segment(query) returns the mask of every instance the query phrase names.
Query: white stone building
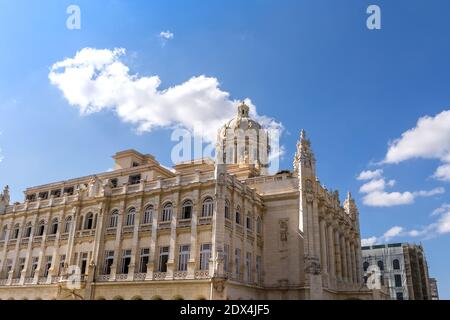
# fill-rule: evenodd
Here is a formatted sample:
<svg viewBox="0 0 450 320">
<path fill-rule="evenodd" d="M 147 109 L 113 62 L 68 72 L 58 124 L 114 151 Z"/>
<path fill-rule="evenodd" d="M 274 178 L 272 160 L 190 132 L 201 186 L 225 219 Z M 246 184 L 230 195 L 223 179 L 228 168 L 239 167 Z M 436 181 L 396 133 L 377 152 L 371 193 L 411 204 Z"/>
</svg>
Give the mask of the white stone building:
<svg viewBox="0 0 450 320">
<path fill-rule="evenodd" d="M 263 130 L 244 138 L 244 144 L 231 137 L 230 132 L 262 127 L 248 116 L 248 106 L 241 104 L 236 116 L 220 130 L 217 151 L 218 159 L 228 159 L 226 164 L 208 159 L 179 163 L 170 170 L 159 164 L 154 157 L 131 150 L 119 152 L 114 156 L 115 166 L 113 171 L 29 188 L 25 191 L 26 198 L 23 203 L 10 204 L 9 192 L 6 187 L 0 199 L 0 299 L 370 299 L 383 297 L 382 292 L 368 290 L 363 281 L 358 210 L 350 193 L 341 206 L 338 193 L 329 191 L 321 185 L 316 175 L 316 161 L 309 141 L 303 131 L 298 143 L 292 170 L 269 176 L 266 164 L 270 150 Z M 73 281 L 80 272 L 79 285 Z M 255 142 L 257 151 L 251 148 Z"/>
</svg>

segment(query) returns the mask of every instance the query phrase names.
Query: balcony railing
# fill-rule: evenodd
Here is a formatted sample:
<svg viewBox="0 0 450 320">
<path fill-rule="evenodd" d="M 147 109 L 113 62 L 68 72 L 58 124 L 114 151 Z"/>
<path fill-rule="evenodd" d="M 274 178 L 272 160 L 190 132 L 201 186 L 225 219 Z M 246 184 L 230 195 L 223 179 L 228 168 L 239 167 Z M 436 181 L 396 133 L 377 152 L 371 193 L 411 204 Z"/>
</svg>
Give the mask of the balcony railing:
<svg viewBox="0 0 450 320">
<path fill-rule="evenodd" d="M 100 275 L 96 277 L 96 280 L 99 282 L 105 282 L 109 281 L 110 277 L 110 275 L 108 274 L 104 275 Z"/>
<path fill-rule="evenodd" d="M 142 232 L 147 232 L 152 230 L 152 224 L 143 224 L 145 225 L 141 225 L 139 231 Z"/>
<path fill-rule="evenodd" d="M 171 221 L 161 221 L 163 222 L 159 222 L 159 229 L 170 229 L 171 227 Z"/>
<path fill-rule="evenodd" d="M 123 226 L 122 229 L 122 233 L 125 234 L 133 233 L 134 231 L 134 225 L 129 225 L 131 226 Z"/>
<path fill-rule="evenodd" d="M 191 219 L 179 219 L 177 225 L 178 223 L 178 227 L 189 227 L 191 224 Z"/>
<path fill-rule="evenodd" d="M 95 234 L 95 229 L 87 229 L 89 230 L 84 230 L 78 231 L 77 235 L 79 236 L 77 237 L 83 237 L 94 236 Z"/>
<path fill-rule="evenodd" d="M 164 272 L 154 272 L 153 275 L 153 279 L 156 280 L 164 280 L 166 276 L 166 273 Z"/>
<path fill-rule="evenodd" d="M 146 273 L 135 273 L 134 276 L 134 280 L 137 281 L 142 281 L 146 279 Z"/>
<path fill-rule="evenodd" d="M 27 284 L 32 284 L 34 280 L 34 277 L 27 277 L 26 279 L 25 277 L 24 283 Z"/>
<path fill-rule="evenodd" d="M 173 278 L 176 279 L 185 279 L 187 276 L 187 271 L 175 271 L 173 275 Z"/>
<path fill-rule="evenodd" d="M 126 273 L 124 274 L 116 274 L 116 281 L 124 281 L 128 280 L 128 274 Z"/>
<path fill-rule="evenodd" d="M 33 243 L 41 243 L 42 241 L 42 236 L 35 236 L 33 239 Z"/>
<path fill-rule="evenodd" d="M 207 216 L 205 217 L 199 217 L 198 222 L 199 225 L 204 225 L 211 224 L 212 220 L 212 217 L 211 216 Z"/>
<path fill-rule="evenodd" d="M 195 271 L 195 279 L 205 279 L 209 278 L 209 271 L 207 270 L 197 270 L 199 271 Z"/>
<path fill-rule="evenodd" d="M 116 235 L 117 229 L 116 227 L 109 227 L 111 228 L 107 228 L 106 231 L 106 235 Z"/>
</svg>

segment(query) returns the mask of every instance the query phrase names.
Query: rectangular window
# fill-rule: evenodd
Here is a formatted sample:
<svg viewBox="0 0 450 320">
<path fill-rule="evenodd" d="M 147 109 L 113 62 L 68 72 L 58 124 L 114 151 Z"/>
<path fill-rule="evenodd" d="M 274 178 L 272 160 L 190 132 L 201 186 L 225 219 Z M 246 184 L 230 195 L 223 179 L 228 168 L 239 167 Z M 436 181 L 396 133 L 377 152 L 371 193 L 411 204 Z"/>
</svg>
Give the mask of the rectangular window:
<svg viewBox="0 0 450 320">
<path fill-rule="evenodd" d="M 229 271 L 229 258 L 230 246 L 227 244 L 225 244 L 224 247 L 224 254 L 223 258 L 224 267 L 224 271 L 227 272 Z"/>
<path fill-rule="evenodd" d="M 61 275 L 61 274 L 64 269 L 65 265 L 66 255 L 60 255 L 59 264 L 59 275 Z"/>
<path fill-rule="evenodd" d="M 44 270 L 44 272 L 43 276 L 46 277 L 48 276 L 49 271 L 51 267 L 52 261 L 52 256 L 46 256 L 46 262 Z"/>
<path fill-rule="evenodd" d="M 123 250 L 121 264 L 121 274 L 128 274 L 129 269 L 129 265 L 131 261 L 131 250 L 129 249 L 125 250 Z"/>
<path fill-rule="evenodd" d="M 252 254 L 249 252 L 247 252 L 246 255 L 246 265 L 247 277 L 247 281 L 250 282 L 252 281 Z"/>
<path fill-rule="evenodd" d="M 18 266 L 16 278 L 20 278 L 21 277 L 21 273 L 25 266 L 25 262 L 26 258 L 22 257 L 24 258 L 19 258 L 19 264 Z"/>
<path fill-rule="evenodd" d="M 190 255 L 190 246 L 188 245 L 181 245 L 179 248 L 178 268 L 179 271 L 187 271 L 187 267 Z"/>
<path fill-rule="evenodd" d="M 129 184 L 131 185 L 140 183 L 141 178 L 141 174 L 135 174 L 137 175 L 133 175 L 129 176 Z"/>
<path fill-rule="evenodd" d="M 74 194 L 74 187 L 66 187 L 68 188 L 64 188 L 64 192 L 63 193 L 68 195 L 70 196 Z"/>
<path fill-rule="evenodd" d="M 118 179 L 116 178 L 114 178 L 110 180 L 111 186 L 112 188 L 116 188 L 118 185 Z"/>
<path fill-rule="evenodd" d="M 50 194 L 54 197 L 57 198 L 61 196 L 61 189 L 54 189 L 56 190 L 52 190 Z"/>
<path fill-rule="evenodd" d="M 235 251 L 235 274 L 238 279 L 240 276 L 240 268 L 241 254 L 241 250 L 238 248 L 236 248 Z"/>
<path fill-rule="evenodd" d="M 147 265 L 149 261 L 150 249 L 148 248 L 142 248 L 141 250 L 140 261 L 139 272 L 142 273 L 147 273 Z"/>
<path fill-rule="evenodd" d="M 262 274 L 261 269 L 261 256 L 256 256 L 256 269 L 257 281 L 260 282 L 261 282 L 261 278 Z"/>
<path fill-rule="evenodd" d="M 209 262 L 211 255 L 211 244 L 207 243 L 209 244 L 201 244 L 200 249 L 200 270 L 208 270 L 209 268 Z"/>
<path fill-rule="evenodd" d="M 395 276 L 394 274 L 395 286 L 396 287 L 402 287 L 402 278 L 400 274 L 396 274 Z"/>
<path fill-rule="evenodd" d="M 32 260 L 31 272 L 30 276 L 33 277 L 35 276 L 35 272 L 38 266 L 39 257 L 33 257 Z"/>
<path fill-rule="evenodd" d="M 159 266 L 159 272 L 166 272 L 167 270 L 167 265 L 169 253 L 169 248 L 168 246 L 166 247 L 160 247 Z"/>
<path fill-rule="evenodd" d="M 88 253 L 87 252 L 83 252 L 85 253 L 82 253 L 81 262 L 81 275 L 85 275 L 87 270 Z"/>
<path fill-rule="evenodd" d="M 114 251 L 106 251 L 105 254 L 104 270 L 104 274 L 109 275 L 111 272 L 111 268 L 113 264 L 114 260 Z"/>
<path fill-rule="evenodd" d="M 44 200 L 48 199 L 48 192 L 40 192 L 38 196 L 39 196 L 40 199 Z"/>
<path fill-rule="evenodd" d="M 31 201 L 35 201 L 36 199 L 36 194 L 30 194 L 26 196 L 26 200 Z"/>
</svg>

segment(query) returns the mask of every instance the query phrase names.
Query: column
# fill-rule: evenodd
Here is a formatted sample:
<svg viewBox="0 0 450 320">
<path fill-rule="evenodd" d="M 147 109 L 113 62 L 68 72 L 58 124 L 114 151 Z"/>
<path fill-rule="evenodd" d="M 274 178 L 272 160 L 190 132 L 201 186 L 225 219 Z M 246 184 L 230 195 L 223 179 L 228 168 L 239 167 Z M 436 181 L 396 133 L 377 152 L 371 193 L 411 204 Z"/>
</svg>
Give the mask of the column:
<svg viewBox="0 0 450 320">
<path fill-rule="evenodd" d="M 320 246 L 321 260 L 322 276 L 328 279 L 328 256 L 326 238 L 326 231 L 325 226 L 326 224 L 324 219 L 320 219 L 319 225 L 320 231 Z"/>
<path fill-rule="evenodd" d="M 345 282 L 348 282 L 347 255 L 345 241 L 344 235 L 340 234 L 340 239 L 341 253 L 342 271 L 342 277 Z"/>
<path fill-rule="evenodd" d="M 330 224 L 327 229 L 328 235 L 328 254 L 329 264 L 328 262 L 329 270 L 328 268 L 330 278 L 330 282 L 335 283 L 336 279 L 335 252 L 334 237 L 334 233 L 332 225 Z"/>
<path fill-rule="evenodd" d="M 202 204 L 201 202 L 199 189 L 194 191 L 193 208 L 192 216 L 191 221 L 191 226 L 190 249 L 190 255 L 188 263 L 187 274 L 187 279 L 194 279 L 195 277 L 196 262 L 198 249 L 197 236 L 198 211 L 200 212 Z"/>
<path fill-rule="evenodd" d="M 141 196 L 140 202 L 138 206 L 135 207 L 136 211 L 135 216 L 133 232 L 132 247 L 131 257 L 128 271 L 128 275 L 127 279 L 132 280 L 134 280 L 134 276 L 136 272 L 137 266 L 137 261 L 139 261 L 139 228 L 141 220 L 141 212 L 144 210 L 143 205 L 143 196 Z"/>
<path fill-rule="evenodd" d="M 155 200 L 154 209 L 152 217 L 152 226 L 150 246 L 150 254 L 149 261 L 147 265 L 147 269 L 146 280 L 152 280 L 155 268 L 157 268 L 157 252 L 156 245 L 157 241 L 158 223 L 158 219 L 160 212 L 160 195 L 156 195 Z"/>
<path fill-rule="evenodd" d="M 348 237 L 344 237 L 346 249 L 347 269 L 348 282 L 353 284 L 353 274 L 352 269 L 353 271 L 352 262 L 350 248 L 350 243 Z"/>
<path fill-rule="evenodd" d="M 340 246 L 340 240 L 339 233 L 337 229 L 335 229 L 334 231 L 334 235 L 335 259 L 335 266 L 337 279 L 338 281 L 342 281 L 343 277 L 342 270 L 341 253 Z"/>
<path fill-rule="evenodd" d="M 112 281 L 116 281 L 116 275 L 118 274 L 119 260 L 120 256 L 121 258 L 121 249 L 122 249 L 121 245 L 122 243 L 121 238 L 122 228 L 124 217 L 126 214 L 126 208 L 125 203 L 126 202 L 122 201 L 119 205 L 119 213 L 116 234 L 114 249 L 114 255 L 113 262 L 111 266 L 110 279 L 108 280 Z"/>
<path fill-rule="evenodd" d="M 175 268 L 175 261 L 176 243 L 177 232 L 176 234 L 177 221 L 179 214 L 179 208 L 181 207 L 179 203 L 179 193 L 175 193 L 174 196 L 175 200 L 171 219 L 171 231 L 169 245 L 169 255 L 167 265 L 167 270 L 165 279 L 173 279 L 173 275 Z"/>
</svg>

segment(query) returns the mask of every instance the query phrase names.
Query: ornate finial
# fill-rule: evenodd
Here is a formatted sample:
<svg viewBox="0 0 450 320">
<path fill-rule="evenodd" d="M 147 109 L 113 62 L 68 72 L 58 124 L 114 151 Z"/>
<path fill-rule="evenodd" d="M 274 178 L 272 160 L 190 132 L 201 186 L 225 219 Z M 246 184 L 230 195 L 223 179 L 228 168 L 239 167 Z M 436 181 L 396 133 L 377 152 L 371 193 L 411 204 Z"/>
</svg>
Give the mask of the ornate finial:
<svg viewBox="0 0 450 320">
<path fill-rule="evenodd" d="M 350 199 L 348 200 L 352 199 L 352 196 L 350 191 L 348 191 L 347 194 L 347 199 Z"/>
<path fill-rule="evenodd" d="M 249 115 L 249 105 L 248 107 L 245 103 L 245 101 L 242 101 L 238 107 L 238 116 L 241 117 L 248 117 Z"/>
<path fill-rule="evenodd" d="M 306 138 L 306 133 L 304 129 L 302 129 L 300 135 L 301 140 L 305 140 Z"/>
</svg>

